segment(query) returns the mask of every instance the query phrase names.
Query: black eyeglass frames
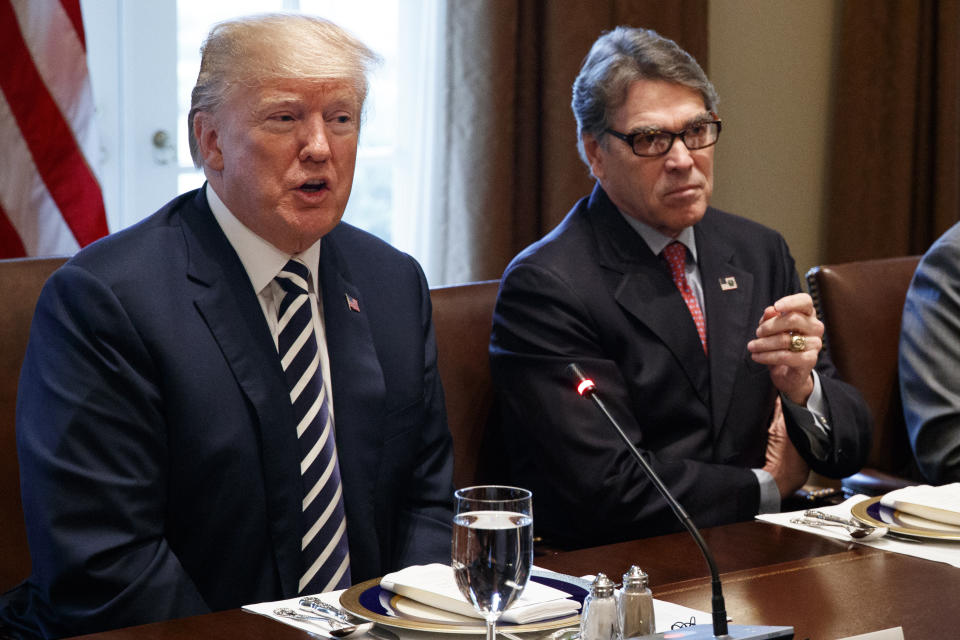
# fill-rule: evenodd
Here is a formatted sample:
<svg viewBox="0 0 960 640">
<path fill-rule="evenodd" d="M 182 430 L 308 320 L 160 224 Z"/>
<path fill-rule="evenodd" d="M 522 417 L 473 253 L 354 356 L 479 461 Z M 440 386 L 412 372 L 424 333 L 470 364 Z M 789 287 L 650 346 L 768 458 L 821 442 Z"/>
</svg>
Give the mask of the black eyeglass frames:
<svg viewBox="0 0 960 640">
<path fill-rule="evenodd" d="M 689 151 L 707 148 L 717 143 L 720 134 L 722 121 L 718 120 L 699 121 L 681 132 L 651 130 L 625 134 L 608 128 L 604 131 L 621 140 L 631 147 L 634 154 L 641 157 L 655 157 L 663 155 L 669 152 L 677 138 L 681 138 Z"/>
</svg>

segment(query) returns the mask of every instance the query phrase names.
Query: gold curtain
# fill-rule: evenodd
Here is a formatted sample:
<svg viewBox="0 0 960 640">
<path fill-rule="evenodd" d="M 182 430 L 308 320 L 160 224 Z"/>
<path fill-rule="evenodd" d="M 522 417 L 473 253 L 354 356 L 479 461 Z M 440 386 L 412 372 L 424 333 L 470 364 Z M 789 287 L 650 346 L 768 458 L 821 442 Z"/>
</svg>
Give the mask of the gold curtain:
<svg viewBox="0 0 960 640">
<path fill-rule="evenodd" d="M 960 218 L 960 3 L 955 0 L 847 0 L 842 11 L 833 140 L 832 166 L 826 227 L 826 258 L 831 263 L 921 253 L 941 234 Z"/>
<path fill-rule="evenodd" d="M 447 4 L 447 59 L 445 140 L 448 147 L 447 176 L 442 200 L 447 204 L 442 236 L 435 246 L 440 284 L 499 277 L 512 256 L 557 224 L 578 198 L 588 194 L 593 183 L 576 150 L 575 122 L 570 108 L 571 86 L 590 45 L 604 31 L 621 24 L 651 28 L 676 41 L 707 67 L 707 0 L 453 0 Z"/>
</svg>

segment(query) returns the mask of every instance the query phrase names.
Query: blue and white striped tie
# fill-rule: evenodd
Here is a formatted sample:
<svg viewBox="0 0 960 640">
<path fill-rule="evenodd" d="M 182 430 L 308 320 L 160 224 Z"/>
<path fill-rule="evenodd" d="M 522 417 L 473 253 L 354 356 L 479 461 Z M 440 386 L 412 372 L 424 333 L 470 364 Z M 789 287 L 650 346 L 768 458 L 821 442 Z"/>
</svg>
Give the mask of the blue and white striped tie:
<svg viewBox="0 0 960 640">
<path fill-rule="evenodd" d="M 301 460 L 300 467 L 304 496 L 302 505 L 303 525 L 302 549 L 303 571 L 299 584 L 299 593 L 318 593 L 350 586 L 349 556 L 340 477 L 328 400 L 324 385 L 317 341 L 313 320 L 314 306 L 308 294 L 310 270 L 298 260 L 290 260 L 275 279 L 285 292 L 278 309 L 278 350 L 290 390 L 290 398 L 296 423 Z"/>
</svg>

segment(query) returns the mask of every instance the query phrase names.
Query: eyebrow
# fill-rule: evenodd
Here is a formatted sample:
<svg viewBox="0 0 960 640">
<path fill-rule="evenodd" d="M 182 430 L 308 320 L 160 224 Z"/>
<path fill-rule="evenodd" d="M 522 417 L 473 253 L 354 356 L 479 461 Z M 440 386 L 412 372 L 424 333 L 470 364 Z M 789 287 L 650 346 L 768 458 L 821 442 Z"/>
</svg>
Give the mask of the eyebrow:
<svg viewBox="0 0 960 640">
<path fill-rule="evenodd" d="M 685 130 L 697 124 L 705 122 L 711 122 L 716 119 L 714 115 L 707 110 L 684 121 L 681 125 L 681 130 Z M 630 133 L 641 134 L 668 131 L 665 128 L 653 125 L 641 126 L 633 129 Z"/>
<path fill-rule="evenodd" d="M 301 96 L 280 94 L 262 98 L 259 102 L 256 108 L 259 110 L 288 107 L 296 105 L 304 104 L 311 101 Z M 342 97 L 336 97 L 328 102 L 325 106 L 329 109 L 344 109 L 354 111 L 360 110 L 356 100 L 349 96 Z"/>
<path fill-rule="evenodd" d="M 279 107 L 284 107 L 304 102 L 302 101 L 303 100 L 293 96 L 283 96 L 279 95 L 262 98 L 256 105 L 257 110 L 271 109 Z"/>
</svg>

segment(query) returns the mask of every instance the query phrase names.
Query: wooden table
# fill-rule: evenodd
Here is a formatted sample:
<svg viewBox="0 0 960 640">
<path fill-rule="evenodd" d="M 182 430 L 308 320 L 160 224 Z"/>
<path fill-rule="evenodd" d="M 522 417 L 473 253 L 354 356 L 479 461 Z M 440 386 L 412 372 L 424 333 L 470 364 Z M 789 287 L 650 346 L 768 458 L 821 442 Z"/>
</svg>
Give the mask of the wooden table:
<svg viewBox="0 0 960 640">
<path fill-rule="evenodd" d="M 960 628 L 960 607 L 955 606 L 960 592 L 960 568 L 824 538 L 767 523 L 748 522 L 707 529 L 703 532 L 722 574 L 727 613 L 735 623 L 794 626 L 797 639 L 829 640 L 902 625 L 906 639 L 915 640 L 956 635 L 951 629 Z M 582 550 L 538 556 L 536 565 L 574 575 L 603 572 L 617 581 L 632 563 L 648 572 L 655 597 L 709 612 L 711 595 L 708 569 L 693 540 L 686 534 L 676 534 Z M 249 640 L 267 638 L 279 640 L 307 640 L 311 635 L 240 609 L 83 636 L 87 640 Z"/>
</svg>

